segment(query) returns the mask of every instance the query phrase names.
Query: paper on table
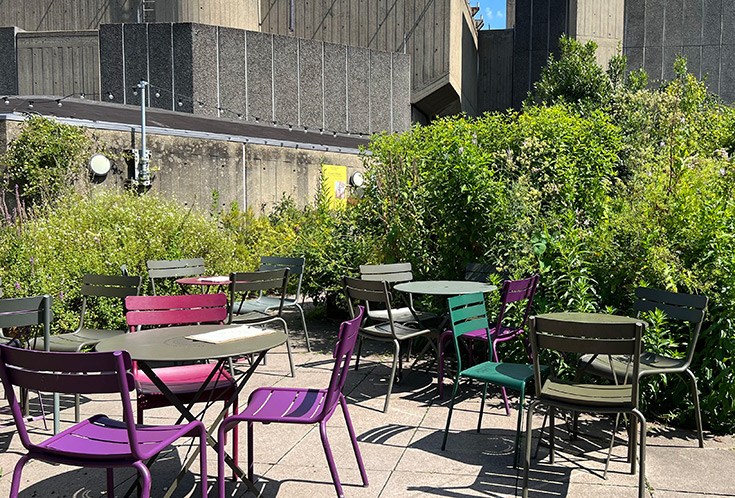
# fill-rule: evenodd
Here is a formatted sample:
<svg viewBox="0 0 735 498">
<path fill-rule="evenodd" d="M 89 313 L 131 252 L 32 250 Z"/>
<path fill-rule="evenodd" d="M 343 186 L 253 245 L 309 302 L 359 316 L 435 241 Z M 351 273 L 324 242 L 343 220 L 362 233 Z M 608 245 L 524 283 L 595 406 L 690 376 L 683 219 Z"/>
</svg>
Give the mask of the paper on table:
<svg viewBox="0 0 735 498">
<path fill-rule="evenodd" d="M 210 277 L 201 277 L 197 279 L 198 281 L 207 282 L 225 282 L 229 281 L 229 277 L 227 276 L 212 276 Z"/>
<path fill-rule="evenodd" d="M 243 325 L 238 327 L 228 328 L 205 333 L 187 336 L 188 339 L 215 344 L 219 344 L 244 339 L 275 333 L 276 331 L 273 329 L 254 327 L 246 325 Z"/>
</svg>

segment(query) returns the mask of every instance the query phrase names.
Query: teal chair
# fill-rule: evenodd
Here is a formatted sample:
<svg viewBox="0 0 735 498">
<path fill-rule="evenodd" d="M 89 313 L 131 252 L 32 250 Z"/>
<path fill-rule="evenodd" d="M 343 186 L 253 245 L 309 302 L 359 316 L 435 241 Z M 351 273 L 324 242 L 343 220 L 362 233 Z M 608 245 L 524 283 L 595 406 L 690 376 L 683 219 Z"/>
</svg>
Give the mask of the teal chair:
<svg viewBox="0 0 735 498">
<path fill-rule="evenodd" d="M 514 466 L 518 465 L 521 424 L 526 383 L 534 377 L 533 365 L 527 364 L 522 364 L 487 361 L 463 369 L 460 355 L 458 338 L 464 334 L 484 330 L 488 337 L 489 353 L 488 358 L 493 358 L 493 343 L 489 336 L 490 328 L 487 317 L 484 297 L 481 292 L 453 297 L 448 299 L 453 342 L 458 363 L 456 377 L 452 394 L 442 446 L 445 450 L 456 395 L 461 378 L 465 377 L 478 380 L 484 384 L 482 400 L 477 428 L 479 433 L 481 425 L 489 382 L 499 387 L 516 390 L 520 393 L 519 411 L 515 441 Z M 547 366 L 544 372 L 549 371 Z"/>
</svg>

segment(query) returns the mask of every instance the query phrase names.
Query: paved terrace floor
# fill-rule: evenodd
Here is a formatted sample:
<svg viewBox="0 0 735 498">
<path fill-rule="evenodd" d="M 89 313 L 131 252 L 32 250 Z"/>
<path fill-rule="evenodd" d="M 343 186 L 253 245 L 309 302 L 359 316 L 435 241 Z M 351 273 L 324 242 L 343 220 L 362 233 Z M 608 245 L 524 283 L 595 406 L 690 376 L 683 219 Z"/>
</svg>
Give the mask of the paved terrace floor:
<svg viewBox="0 0 735 498">
<path fill-rule="evenodd" d="M 329 437 L 347 498 L 404 497 L 508 497 L 521 495 L 520 472 L 511 466 L 515 417 L 506 417 L 497 391 L 488 404 L 480 434 L 475 431 L 481 393 L 478 385 L 465 385 L 455 409 L 446 452 L 440 449 L 451 389 L 445 390 L 445 400 L 438 399 L 434 364 L 421 363 L 395 387 L 389 412 L 382 413 L 391 358 L 380 344 L 367 342 L 358 371 L 350 370 L 345 392 L 370 482 L 369 487 L 363 487 L 339 408 L 328 424 Z M 557 421 L 557 457 L 554 465 L 548 464 L 548 451 L 543 445 L 532 465 L 531 497 L 541 498 L 572 497 L 637 497 L 637 477 L 627 473 L 629 466 L 625 461 L 624 431 L 619 431 L 607 480 L 601 476 L 613 421 L 589 417 L 581 419 L 582 436 L 570 443 L 563 420 Z M 729 473 L 735 466 L 735 438 L 707 436 L 704 450 L 698 447 L 694 432 L 651 424 L 648 433 L 647 483 L 649 495 L 656 498 L 687 498 L 735 496 L 735 482 Z M 336 497 L 316 427 L 280 424 L 255 425 L 256 485 L 265 497 Z M 267 365 L 261 365 L 240 397 L 243 405 L 249 392 L 257 386 L 281 386 L 326 387 L 332 365 L 331 353 L 339 325 L 327 321 L 311 320 L 313 353 L 307 352 L 297 316 L 291 315 L 297 377 L 290 378 L 284 346 L 268 355 Z M 33 461 L 24 468 L 21 497 L 67 497 L 90 498 L 106 496 L 104 470 L 82 469 Z M 8 496 L 12 471 L 23 449 L 7 413 L 0 417 L 0 466 L 0 496 Z M 153 497 L 162 497 L 190 450 L 189 440 L 183 438 L 153 465 Z M 120 416 L 119 399 L 111 396 L 83 396 L 82 417 L 99 413 Z M 174 497 L 199 496 L 199 474 L 189 473 L 173 493 Z M 146 412 L 146 423 L 163 424 L 175 422 L 175 409 L 159 409 Z M 115 470 L 116 496 L 122 496 L 133 480 L 133 471 Z M 62 398 L 62 424 L 67 427 L 73 420 L 73 399 L 67 395 Z M 208 450 L 210 495 L 215 497 L 216 454 Z M 227 482 L 227 496 L 252 496 L 242 483 Z M 244 467 L 246 456 L 245 425 L 241 425 L 239 460 Z M 47 435 L 40 420 L 32 423 L 34 437 L 42 439 Z M 535 416 L 534 428 L 541 425 L 543 414 Z M 51 408 L 50 396 L 44 396 L 46 407 Z"/>
</svg>

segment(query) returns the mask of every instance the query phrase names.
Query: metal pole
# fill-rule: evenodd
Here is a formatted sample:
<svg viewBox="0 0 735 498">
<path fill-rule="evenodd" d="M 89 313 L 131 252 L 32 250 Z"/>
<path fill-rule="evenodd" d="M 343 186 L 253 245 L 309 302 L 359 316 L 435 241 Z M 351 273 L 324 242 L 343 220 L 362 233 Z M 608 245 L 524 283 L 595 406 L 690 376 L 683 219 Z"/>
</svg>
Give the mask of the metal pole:
<svg viewBox="0 0 735 498">
<path fill-rule="evenodd" d="M 146 86 L 148 86 L 148 82 L 144 80 L 141 80 L 138 85 L 141 91 L 141 139 L 140 164 L 140 171 L 135 170 L 137 178 L 141 184 L 146 186 L 150 184 L 149 155 L 146 146 Z"/>
</svg>

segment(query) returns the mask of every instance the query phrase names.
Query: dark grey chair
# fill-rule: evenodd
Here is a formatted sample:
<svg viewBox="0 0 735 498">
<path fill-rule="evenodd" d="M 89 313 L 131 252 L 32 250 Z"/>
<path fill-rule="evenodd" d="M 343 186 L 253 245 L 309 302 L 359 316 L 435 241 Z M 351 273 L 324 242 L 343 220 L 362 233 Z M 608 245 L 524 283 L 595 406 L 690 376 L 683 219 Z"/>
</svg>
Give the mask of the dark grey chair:
<svg viewBox="0 0 735 498">
<path fill-rule="evenodd" d="M 464 279 L 468 281 L 485 282 L 489 282 L 491 275 L 497 274 L 496 268 L 492 265 L 484 263 L 467 263 L 465 269 L 465 274 Z"/>
<path fill-rule="evenodd" d="M 287 324 L 282 315 L 283 306 L 287 289 L 289 274 L 289 267 L 279 268 L 280 269 L 251 272 L 234 272 L 230 274 L 230 282 L 229 286 L 230 302 L 228 323 L 246 324 L 256 326 L 264 325 L 271 322 L 278 322 L 282 324 L 287 338 L 286 343 L 290 367 L 291 377 L 295 377 L 295 372 Z M 278 295 L 281 303 L 273 309 L 275 313 L 258 310 L 247 310 L 242 306 L 250 293 Z M 240 309 L 245 311 L 239 314 Z"/>
<path fill-rule="evenodd" d="M 644 327 L 643 322 L 625 321 L 619 317 L 580 313 L 557 313 L 532 317 L 529 321 L 529 333 L 534 364 L 534 378 L 536 398 L 529 406 L 527 415 L 525 461 L 523 479 L 523 497 L 528 498 L 528 478 L 531 456 L 532 415 L 539 404 L 547 405 L 549 409 L 549 462 L 554 464 L 554 410 L 559 409 L 575 412 L 610 413 L 615 414 L 628 413 L 635 416 L 640 424 L 639 491 L 639 498 L 646 498 L 645 474 L 646 420 L 638 408 L 639 375 L 641 343 Z M 544 355 L 552 360 L 559 355 L 574 354 L 590 354 L 610 358 L 618 355 L 627 359 L 626 370 L 627 374 L 622 382 L 612 385 L 580 383 L 557 378 L 555 369 L 550 368 L 551 375 L 543 382 L 541 366 L 542 350 L 548 353 Z M 631 463 L 631 473 L 635 473 L 636 461 L 634 451 L 636 426 L 631 424 L 628 456 Z"/>
<path fill-rule="evenodd" d="M 33 327 L 40 326 L 43 331 L 43 344 L 49 344 L 50 328 L 52 317 L 52 306 L 53 300 L 50 295 L 37 296 L 18 298 L 0 299 L 0 343 L 19 347 L 25 342 L 30 344 L 35 342 L 35 337 L 31 337 L 30 329 L 21 331 L 13 337 L 6 336 L 3 331 L 8 328 L 27 327 Z M 54 433 L 59 433 L 59 401 L 58 394 L 54 393 Z M 28 415 L 27 395 L 23 393 L 24 416 Z"/>
<path fill-rule="evenodd" d="M 640 377 L 670 374 L 687 374 L 694 403 L 694 408 L 700 448 L 704 446 L 703 434 L 697 380 L 690 368 L 706 311 L 708 300 L 705 296 L 673 292 L 649 288 L 639 287 L 636 291 L 636 300 L 633 305 L 639 317 L 641 312 L 661 310 L 671 319 L 687 322 L 691 330 L 686 356 L 682 358 L 672 358 L 648 352 L 643 352 L 640 359 Z M 626 358 L 616 355 L 610 360 L 594 355 L 583 355 L 578 362 L 578 378 L 582 373 L 590 374 L 613 380 L 613 371 L 619 381 L 625 376 Z"/>
<path fill-rule="evenodd" d="M 412 267 L 411 263 L 390 263 L 392 264 L 368 265 L 360 265 L 359 269 L 362 280 L 373 281 L 386 282 L 389 293 L 395 284 L 405 282 L 413 281 Z M 424 322 L 430 320 L 434 319 L 438 316 L 433 313 L 416 310 L 413 305 L 412 295 L 408 293 L 405 297 L 407 306 L 399 307 L 393 307 L 391 310 L 392 321 L 399 323 L 404 323 L 420 321 Z M 370 320 L 379 321 L 384 321 L 388 320 L 388 314 L 385 306 L 381 306 L 374 302 L 372 304 L 372 308 L 366 301 L 366 315 Z"/>
<path fill-rule="evenodd" d="M 358 349 L 355 359 L 355 369 L 358 369 L 362 343 L 365 338 L 377 341 L 392 343 L 394 348 L 393 360 L 386 398 L 383 411 L 387 412 L 393 385 L 398 375 L 399 380 L 402 372 L 401 342 L 423 336 L 431 343 L 430 335 L 435 333 L 430 329 L 400 323 L 395 320 L 391 306 L 391 298 L 387 282 L 356 279 L 343 276 L 343 285 L 351 317 L 357 316 L 357 311 L 353 304 L 354 300 L 366 304 L 371 303 L 385 309 L 386 319 L 371 326 L 367 316 L 363 321 L 360 328 L 358 338 Z"/>
<path fill-rule="evenodd" d="M 156 295 L 155 281 L 159 279 L 167 279 L 194 276 L 200 276 L 204 274 L 205 270 L 203 258 L 192 258 L 188 259 L 168 260 L 150 260 L 146 262 L 149 277 L 151 282 L 152 294 Z"/>
<path fill-rule="evenodd" d="M 252 311 L 268 312 L 283 307 L 295 307 L 299 310 L 304 328 L 307 350 L 311 353 L 310 341 L 307 326 L 303 309 L 299 303 L 301 288 L 305 266 L 305 257 L 299 257 L 293 258 L 285 257 L 262 256 L 260 259 L 260 271 L 274 270 L 285 268 L 289 268 L 289 277 L 298 276 L 296 291 L 294 297 L 266 295 L 261 291 L 257 298 L 243 301 L 236 310 L 237 313 L 245 313 Z"/>
</svg>

